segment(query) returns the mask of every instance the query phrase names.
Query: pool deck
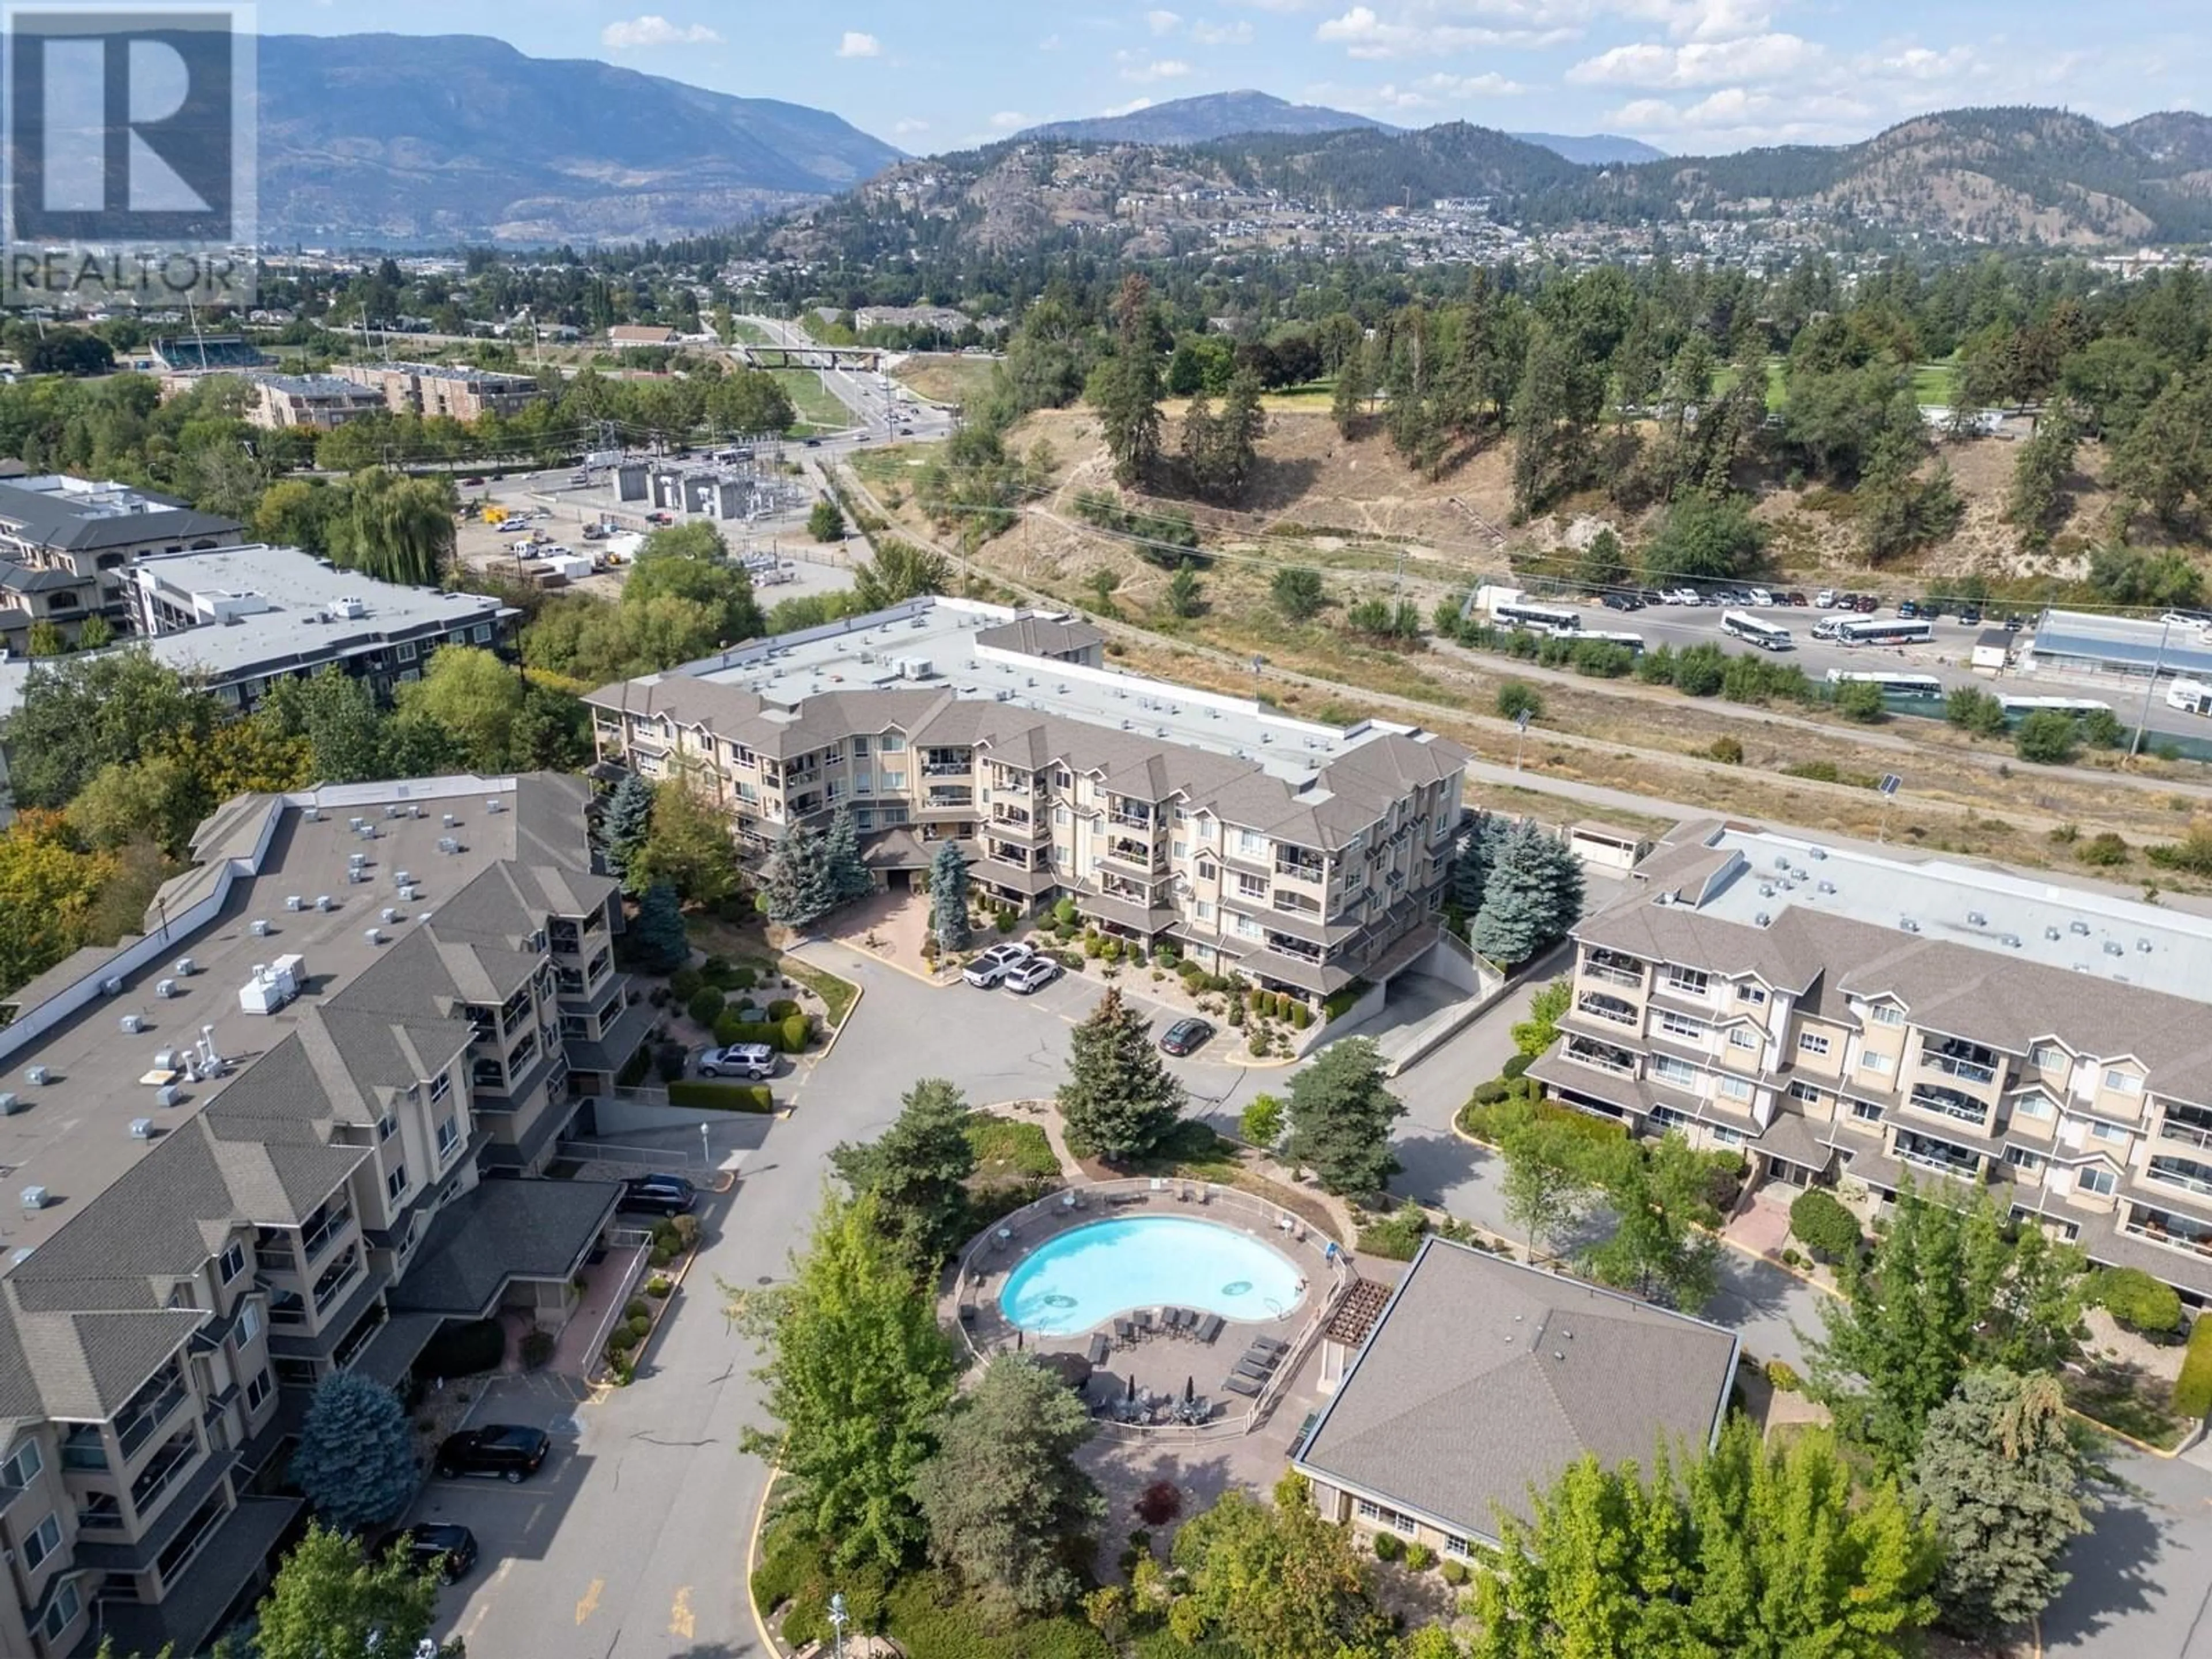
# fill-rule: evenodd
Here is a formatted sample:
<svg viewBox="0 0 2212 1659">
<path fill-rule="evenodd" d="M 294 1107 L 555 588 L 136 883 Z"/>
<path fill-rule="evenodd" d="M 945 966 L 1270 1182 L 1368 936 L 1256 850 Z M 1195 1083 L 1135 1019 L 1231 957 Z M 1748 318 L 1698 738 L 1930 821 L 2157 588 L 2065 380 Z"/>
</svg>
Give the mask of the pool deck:
<svg viewBox="0 0 2212 1659">
<path fill-rule="evenodd" d="M 1352 1275 L 1348 1258 L 1302 1219 L 1244 1192 L 1200 1182 L 1142 1178 L 1068 1188 L 1009 1216 L 971 1244 L 952 1277 L 942 1311 L 979 1359 L 1012 1350 L 1047 1356 L 1084 1377 L 1080 1390 L 1109 1438 L 1163 1442 L 1224 1441 L 1249 1433 L 1295 1405 L 1285 1430 L 1292 1432 L 1318 1397 L 1319 1330 Z M 1259 1322 L 1226 1319 L 1212 1343 L 1164 1329 L 1165 1308 L 1157 1305 L 1124 1310 L 1097 1326 L 1065 1335 L 1040 1335 L 1018 1330 L 1001 1312 L 998 1297 L 1008 1277 L 1042 1244 L 1086 1224 L 1152 1215 L 1203 1220 L 1244 1233 L 1289 1259 L 1305 1280 L 1301 1301 L 1284 1316 Z M 1258 1338 L 1283 1346 L 1256 1398 L 1230 1392 L 1224 1385 Z M 1203 1423 L 1184 1424 L 1176 1410 L 1188 1389 L 1212 1404 Z M 1132 1335 L 1116 1326 L 1148 1316 L 1153 1329 Z M 1108 1345 L 1102 1358 L 1092 1364 L 1093 1339 L 1103 1334 Z M 1128 1407 L 1133 1382 L 1139 1407 Z"/>
</svg>

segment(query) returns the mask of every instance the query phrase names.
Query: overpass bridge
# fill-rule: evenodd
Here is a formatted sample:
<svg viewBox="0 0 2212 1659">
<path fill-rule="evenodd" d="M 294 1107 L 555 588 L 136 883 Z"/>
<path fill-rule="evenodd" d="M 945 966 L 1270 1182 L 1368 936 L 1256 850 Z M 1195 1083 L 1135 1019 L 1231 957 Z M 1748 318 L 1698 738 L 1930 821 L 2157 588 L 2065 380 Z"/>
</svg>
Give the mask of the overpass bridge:
<svg viewBox="0 0 2212 1659">
<path fill-rule="evenodd" d="M 821 371 L 858 370 L 875 371 L 884 354 L 876 348 L 815 345 L 793 346 L 745 344 L 733 348 L 745 367 L 756 368 L 801 368 Z"/>
</svg>

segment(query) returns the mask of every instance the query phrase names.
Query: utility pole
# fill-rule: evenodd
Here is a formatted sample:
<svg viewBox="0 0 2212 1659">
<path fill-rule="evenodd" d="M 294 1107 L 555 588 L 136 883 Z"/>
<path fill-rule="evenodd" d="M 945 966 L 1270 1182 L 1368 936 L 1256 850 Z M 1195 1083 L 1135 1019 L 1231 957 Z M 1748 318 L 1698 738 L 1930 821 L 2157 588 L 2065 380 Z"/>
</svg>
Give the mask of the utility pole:
<svg viewBox="0 0 2212 1659">
<path fill-rule="evenodd" d="M 2136 758 L 2142 744 L 2172 626 L 2170 619 L 2163 622 L 2160 643 L 2148 679 L 2142 704 L 2129 750 L 2129 759 Z"/>
</svg>

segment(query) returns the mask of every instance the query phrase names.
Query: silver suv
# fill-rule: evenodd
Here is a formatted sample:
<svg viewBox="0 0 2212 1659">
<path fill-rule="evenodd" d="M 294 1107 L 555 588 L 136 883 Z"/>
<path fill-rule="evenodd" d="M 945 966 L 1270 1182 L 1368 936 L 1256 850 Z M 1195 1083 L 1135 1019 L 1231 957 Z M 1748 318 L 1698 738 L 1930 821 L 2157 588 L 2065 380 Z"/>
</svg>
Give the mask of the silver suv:
<svg viewBox="0 0 2212 1659">
<path fill-rule="evenodd" d="M 733 1077 L 762 1081 L 773 1076 L 776 1066 L 775 1052 L 766 1044 L 749 1043 L 708 1048 L 701 1054 L 697 1067 L 699 1075 L 705 1078 Z"/>
</svg>

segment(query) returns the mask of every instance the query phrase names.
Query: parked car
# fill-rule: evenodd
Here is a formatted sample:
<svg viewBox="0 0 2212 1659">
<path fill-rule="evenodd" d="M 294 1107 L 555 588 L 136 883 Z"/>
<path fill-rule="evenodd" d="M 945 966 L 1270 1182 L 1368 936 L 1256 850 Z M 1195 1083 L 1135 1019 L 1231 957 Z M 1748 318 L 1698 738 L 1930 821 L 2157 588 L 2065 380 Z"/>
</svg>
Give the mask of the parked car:
<svg viewBox="0 0 2212 1659">
<path fill-rule="evenodd" d="M 1825 610 L 1834 608 L 1838 602 L 1838 593 L 1832 588 L 1823 588 L 1814 597 L 1814 603 L 1816 607 Z"/>
<path fill-rule="evenodd" d="M 2010 612 L 2005 616 L 2002 624 L 2004 630 L 2008 633 L 2017 633 L 2024 627 L 2025 619 L 2019 612 Z"/>
<path fill-rule="evenodd" d="M 698 1074 L 702 1078 L 734 1077 L 755 1080 L 765 1079 L 773 1076 L 776 1068 L 776 1053 L 766 1044 L 747 1043 L 707 1048 L 701 1054 L 697 1066 Z"/>
<path fill-rule="evenodd" d="M 543 1431 L 525 1425 L 491 1424 L 452 1434 L 441 1443 L 434 1463 L 441 1478 L 452 1479 L 465 1475 L 501 1478 L 516 1484 L 537 1472 L 544 1462 L 550 1449 L 550 1438 Z"/>
<path fill-rule="evenodd" d="M 1013 943 L 1003 943 L 991 946 L 976 956 L 963 969 L 963 976 L 967 983 L 979 988 L 990 988 L 1000 984 L 1013 970 L 1029 961 L 1036 953 L 1030 945 Z"/>
<path fill-rule="evenodd" d="M 1031 958 L 1017 965 L 1006 972 L 1002 981 L 1004 988 L 1019 995 L 1028 995 L 1052 982 L 1064 972 L 1060 963 L 1054 958 L 1041 955 L 1032 955 Z"/>
<path fill-rule="evenodd" d="M 1619 611 L 1627 611 L 1640 608 L 1639 603 L 1632 596 L 1623 593 L 1608 592 L 1601 596 L 1601 602 L 1605 608 Z"/>
<path fill-rule="evenodd" d="M 1899 603 L 1898 609 L 1899 617 L 1908 619 L 1917 617 L 1921 614 L 1921 607 L 1915 599 L 1906 599 Z"/>
<path fill-rule="evenodd" d="M 1671 602 L 1664 592 L 1659 590 L 1646 588 L 1639 591 L 1638 597 L 1644 605 L 1647 606 L 1659 605 Z"/>
<path fill-rule="evenodd" d="M 674 524 L 673 515 L 665 511 L 653 511 L 646 515 L 647 522 L 657 526 L 666 526 Z"/>
<path fill-rule="evenodd" d="M 1808 596 L 1802 591 L 1791 590 L 1784 596 L 1784 602 L 1793 607 L 1807 607 L 1809 603 Z"/>
<path fill-rule="evenodd" d="M 463 487 L 483 487 L 486 483 L 486 478 L 478 475 L 464 478 L 460 481 Z"/>
<path fill-rule="evenodd" d="M 1968 625 L 1978 625 L 1983 619 L 1983 611 L 1978 605 L 1968 605 L 1961 607 L 1958 617 L 1961 623 Z"/>
<path fill-rule="evenodd" d="M 1160 1038 L 1158 1045 L 1163 1052 L 1174 1056 L 1187 1056 L 1209 1041 L 1216 1030 L 1208 1021 L 1193 1017 L 1181 1019 L 1171 1024 Z"/>
<path fill-rule="evenodd" d="M 1776 601 L 1771 592 L 1764 588 L 1752 588 L 1744 596 L 1754 607 L 1772 607 Z"/>
<path fill-rule="evenodd" d="M 387 1534 L 378 1541 L 372 1553 L 380 1558 L 388 1555 L 394 1545 L 404 1545 L 416 1570 L 426 1570 L 437 1562 L 447 1583 L 458 1582 L 471 1571 L 480 1557 L 477 1541 L 471 1528 L 456 1523 L 426 1522 Z"/>
<path fill-rule="evenodd" d="M 1880 597 L 1873 594 L 1860 594 L 1854 605 L 1855 611 L 1863 614 L 1869 614 L 1877 611 L 1881 603 Z"/>
<path fill-rule="evenodd" d="M 653 1174 L 624 1181 L 617 1207 L 622 1210 L 670 1216 L 690 1212 L 696 1203 L 696 1190 L 686 1177 L 671 1174 Z"/>
</svg>

